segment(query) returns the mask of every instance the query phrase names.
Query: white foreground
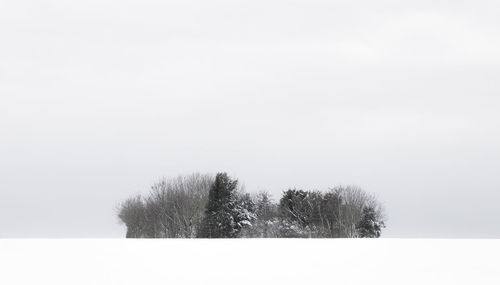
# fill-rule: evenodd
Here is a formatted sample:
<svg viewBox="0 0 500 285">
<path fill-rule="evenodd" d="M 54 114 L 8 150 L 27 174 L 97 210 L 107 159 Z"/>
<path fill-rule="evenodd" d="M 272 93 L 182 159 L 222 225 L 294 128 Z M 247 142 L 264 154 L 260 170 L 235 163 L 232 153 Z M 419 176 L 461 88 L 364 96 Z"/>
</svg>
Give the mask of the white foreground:
<svg viewBox="0 0 500 285">
<path fill-rule="evenodd" d="M 66 239 L 39 240 L 35 239 L 0 240 L 0 284 L 107 284 L 250 284 L 254 285 L 261 284 L 410 284 L 500 284 L 500 240 L 462 240 L 362 239 L 299 240 L 289 239 L 187 240 Z"/>
</svg>

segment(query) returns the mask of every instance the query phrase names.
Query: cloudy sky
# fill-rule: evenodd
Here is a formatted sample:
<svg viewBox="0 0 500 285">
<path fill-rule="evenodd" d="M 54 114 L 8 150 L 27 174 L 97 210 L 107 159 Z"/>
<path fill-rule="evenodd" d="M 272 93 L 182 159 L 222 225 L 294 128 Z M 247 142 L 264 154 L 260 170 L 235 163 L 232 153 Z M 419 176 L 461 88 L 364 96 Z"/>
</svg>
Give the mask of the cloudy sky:
<svg viewBox="0 0 500 285">
<path fill-rule="evenodd" d="M 128 0 L 44 1 L 0 1 L 0 237 L 123 237 L 125 230 L 116 217 L 115 206 L 130 195 L 147 192 L 150 185 L 161 178 L 196 172 L 228 172 L 246 185 L 247 191 L 269 190 L 277 199 L 287 187 L 326 190 L 332 186 L 353 184 L 376 194 L 385 205 L 389 220 L 383 237 L 500 237 L 500 47 L 500 4 L 497 0 L 455 1 L 360 1 L 275 0 L 229 1 L 132 1 Z"/>
</svg>

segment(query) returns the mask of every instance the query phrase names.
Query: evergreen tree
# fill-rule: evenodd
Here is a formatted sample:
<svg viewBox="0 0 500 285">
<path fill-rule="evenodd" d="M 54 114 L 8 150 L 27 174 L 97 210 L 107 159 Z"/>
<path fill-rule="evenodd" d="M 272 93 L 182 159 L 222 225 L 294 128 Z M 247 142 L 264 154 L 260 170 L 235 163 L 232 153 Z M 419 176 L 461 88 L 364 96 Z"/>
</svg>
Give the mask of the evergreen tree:
<svg viewBox="0 0 500 285">
<path fill-rule="evenodd" d="M 238 181 L 230 179 L 226 173 L 218 173 L 210 190 L 204 218 L 198 236 L 204 238 L 230 238 L 237 237 L 239 233 L 244 227 L 251 226 L 251 222 L 255 219 L 254 210 L 254 205 L 247 195 L 238 195 L 237 190 Z"/>
<path fill-rule="evenodd" d="M 381 231 L 385 224 L 377 218 L 377 215 L 374 207 L 368 206 L 363 209 L 362 219 L 357 223 L 356 228 L 358 232 L 359 237 L 364 238 L 379 238 L 381 234 Z"/>
<path fill-rule="evenodd" d="M 310 205 L 307 200 L 309 192 L 302 190 L 290 189 L 283 193 L 283 196 L 280 200 L 280 210 L 283 217 L 291 221 L 296 222 L 301 226 L 306 227 L 310 225 L 311 219 L 311 209 Z"/>
<path fill-rule="evenodd" d="M 281 218 L 280 235 L 284 237 L 307 237 L 311 236 L 310 226 L 312 210 L 308 201 L 308 192 L 303 190 L 290 189 L 282 193 L 283 195 L 279 202 L 279 206 Z"/>
</svg>

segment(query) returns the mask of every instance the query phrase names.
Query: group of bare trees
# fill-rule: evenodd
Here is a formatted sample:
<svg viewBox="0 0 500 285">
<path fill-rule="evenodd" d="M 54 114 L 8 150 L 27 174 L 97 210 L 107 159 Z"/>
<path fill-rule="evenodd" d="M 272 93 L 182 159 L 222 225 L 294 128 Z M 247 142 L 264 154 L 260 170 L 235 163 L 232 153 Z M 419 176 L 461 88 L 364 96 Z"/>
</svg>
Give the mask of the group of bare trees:
<svg viewBox="0 0 500 285">
<path fill-rule="evenodd" d="M 332 188 L 325 192 L 291 189 L 284 191 L 279 201 L 275 202 L 267 191 L 253 194 L 245 193 L 238 185 L 238 181 L 230 178 L 224 173 L 220 173 L 215 176 L 196 174 L 169 179 L 164 179 L 152 186 L 149 195 L 132 197 L 121 203 L 118 209 L 118 217 L 127 226 L 127 238 L 189 238 L 200 237 L 205 238 L 238 237 L 276 238 L 289 237 L 334 238 L 380 237 L 385 220 L 383 208 L 374 195 L 369 194 L 357 187 L 350 186 Z"/>
<path fill-rule="evenodd" d="M 204 215 L 205 206 L 208 200 L 208 193 L 214 179 L 210 175 L 193 174 L 188 176 L 180 176 L 171 180 L 164 179 L 152 186 L 149 195 L 145 197 L 138 196 L 130 198 L 120 205 L 118 217 L 127 226 L 127 232 L 126 236 L 132 238 L 190 238 L 195 237 Z"/>
</svg>

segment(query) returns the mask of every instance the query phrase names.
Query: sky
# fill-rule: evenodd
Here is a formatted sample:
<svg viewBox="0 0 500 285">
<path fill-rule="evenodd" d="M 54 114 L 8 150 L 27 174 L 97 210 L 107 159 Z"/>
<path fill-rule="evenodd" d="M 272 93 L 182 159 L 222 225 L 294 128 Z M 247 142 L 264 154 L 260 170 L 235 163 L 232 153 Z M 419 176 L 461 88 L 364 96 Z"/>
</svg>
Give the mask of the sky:
<svg viewBox="0 0 500 285">
<path fill-rule="evenodd" d="M 243 183 L 248 192 L 267 190 L 277 199 L 289 187 L 324 191 L 338 185 L 356 185 L 373 194 L 385 205 L 388 221 L 382 237 L 423 238 L 500 238 L 500 106 L 500 2 L 495 0 L 457 1 L 361 1 L 276 0 L 228 1 L 161 1 L 143 0 L 29 1 L 0 1 L 0 238 L 124 237 L 125 229 L 116 216 L 116 206 L 129 196 L 148 192 L 150 185 L 162 178 L 195 172 L 208 173 L 226 172 Z"/>
</svg>

